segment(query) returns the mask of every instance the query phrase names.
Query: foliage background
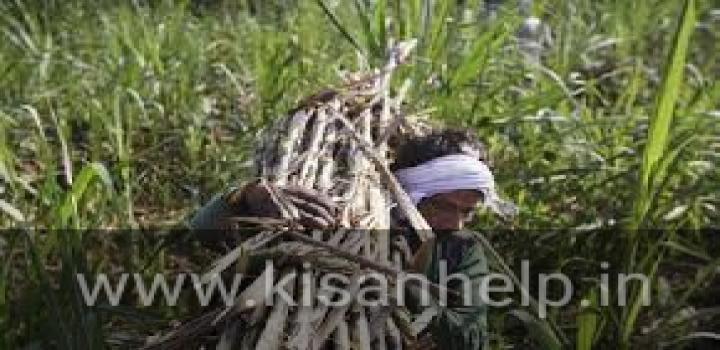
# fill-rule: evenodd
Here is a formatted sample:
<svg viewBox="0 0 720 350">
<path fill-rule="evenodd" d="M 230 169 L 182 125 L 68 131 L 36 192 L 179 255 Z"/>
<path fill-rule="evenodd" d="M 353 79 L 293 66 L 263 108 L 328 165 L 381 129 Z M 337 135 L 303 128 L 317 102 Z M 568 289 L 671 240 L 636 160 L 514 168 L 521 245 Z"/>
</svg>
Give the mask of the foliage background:
<svg viewBox="0 0 720 350">
<path fill-rule="evenodd" d="M 633 347 L 700 347 L 718 334 L 720 308 L 717 303 L 720 241 L 714 229 L 718 220 L 720 84 L 720 6 L 713 0 L 681 1 L 670 0 L 534 1 L 523 14 L 514 2 L 501 6 L 493 22 L 482 1 L 100 1 L 14 1 L 0 3 L 0 226 L 7 229 L 0 236 L 0 331 L 4 348 L 97 348 L 142 332 L 148 327 L 188 315 L 193 307 L 136 309 L 129 300 L 125 308 L 84 307 L 73 284 L 75 271 L 171 271 L 181 266 L 167 247 L 168 234 L 149 229 L 178 224 L 215 193 L 244 178 L 251 163 L 251 151 L 260 128 L 309 94 L 339 81 L 337 72 L 357 70 L 362 62 L 379 65 L 388 38 L 419 38 L 418 52 L 394 83 L 412 82 L 407 108 L 413 113 L 432 109 L 432 118 L 447 124 L 473 128 L 487 144 L 501 192 L 521 208 L 513 222 L 501 222 L 483 212 L 473 226 L 484 232 L 505 262 L 517 271 L 519 259 L 530 258 L 537 272 L 565 271 L 581 286 L 575 306 L 554 310 L 548 322 L 518 315 L 528 311 L 516 306 L 492 314 L 493 347 Z M 653 306 L 640 308 L 578 308 L 580 296 L 594 301 L 598 282 L 585 278 L 597 275 L 600 261 L 608 261 L 616 272 L 646 272 L 652 276 Z M 544 43 L 541 68 L 527 63 L 517 49 L 516 34 L 529 14 L 542 18 L 553 41 Z M 659 165 L 647 163 L 649 142 L 659 145 Z M 83 233 L 83 228 L 132 229 L 121 234 Z"/>
</svg>

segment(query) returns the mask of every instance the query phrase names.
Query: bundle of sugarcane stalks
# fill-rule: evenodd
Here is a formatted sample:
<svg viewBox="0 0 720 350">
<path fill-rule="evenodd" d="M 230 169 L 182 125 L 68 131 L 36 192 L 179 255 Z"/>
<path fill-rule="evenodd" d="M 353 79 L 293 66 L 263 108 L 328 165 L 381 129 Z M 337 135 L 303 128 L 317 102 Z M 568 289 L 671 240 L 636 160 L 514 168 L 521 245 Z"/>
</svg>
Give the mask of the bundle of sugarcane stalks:
<svg viewBox="0 0 720 350">
<path fill-rule="evenodd" d="M 403 114 L 401 104 L 409 86 L 407 82 L 391 97 L 389 86 L 393 71 L 405 61 L 415 44 L 414 40 L 390 45 L 387 62 L 383 68 L 352 77 L 340 87 L 320 93 L 306 100 L 286 116 L 267 129 L 256 154 L 257 174 L 269 189 L 290 185 L 312 189 L 333 200 L 339 209 L 337 227 L 332 230 L 299 230 L 295 223 L 303 206 L 283 196 L 283 192 L 270 190 L 270 194 L 280 209 L 282 219 L 263 219 L 262 229 L 217 261 L 205 276 L 208 281 L 233 266 L 244 256 L 260 257 L 274 262 L 239 294 L 233 305 L 218 308 L 188 322 L 147 345 L 148 349 L 166 349 L 185 348 L 193 341 L 215 331 L 218 349 L 376 349 L 416 348 L 423 345 L 417 340 L 432 317 L 432 310 L 414 317 L 407 309 L 394 303 L 398 286 L 397 279 L 408 274 L 404 271 L 410 252 L 406 249 L 398 249 L 390 237 L 390 208 L 395 203 L 423 241 L 432 238 L 432 232 L 387 167 L 391 156 L 388 144 L 397 134 L 422 132 L 428 127 Z M 334 294 L 318 286 L 322 277 L 331 272 L 347 275 L 347 283 L 336 286 L 351 295 L 351 301 L 330 306 Z M 284 292 L 293 297 L 297 304 L 267 293 L 267 280 L 272 273 L 274 282 L 289 276 L 298 276 L 293 282 L 284 284 Z M 361 288 L 380 283 L 380 279 L 368 278 L 369 273 L 382 275 L 389 284 L 363 297 L 383 301 L 369 306 L 358 303 L 355 299 Z"/>
</svg>

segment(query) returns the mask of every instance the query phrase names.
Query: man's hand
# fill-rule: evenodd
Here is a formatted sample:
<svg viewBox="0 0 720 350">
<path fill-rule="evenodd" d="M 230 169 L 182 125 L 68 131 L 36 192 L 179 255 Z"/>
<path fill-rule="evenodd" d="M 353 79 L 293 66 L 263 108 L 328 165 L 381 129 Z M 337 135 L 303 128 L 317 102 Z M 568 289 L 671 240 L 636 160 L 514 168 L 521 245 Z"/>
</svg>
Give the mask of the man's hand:
<svg viewBox="0 0 720 350">
<path fill-rule="evenodd" d="M 299 223 L 306 228 L 323 229 L 334 227 L 337 223 L 338 207 L 332 200 L 317 191 L 296 186 L 277 186 L 260 182 L 254 182 L 246 185 L 241 190 L 230 193 L 226 199 L 229 204 L 234 207 L 244 216 L 249 216 L 281 218 L 282 205 L 288 206 L 290 215 Z"/>
</svg>

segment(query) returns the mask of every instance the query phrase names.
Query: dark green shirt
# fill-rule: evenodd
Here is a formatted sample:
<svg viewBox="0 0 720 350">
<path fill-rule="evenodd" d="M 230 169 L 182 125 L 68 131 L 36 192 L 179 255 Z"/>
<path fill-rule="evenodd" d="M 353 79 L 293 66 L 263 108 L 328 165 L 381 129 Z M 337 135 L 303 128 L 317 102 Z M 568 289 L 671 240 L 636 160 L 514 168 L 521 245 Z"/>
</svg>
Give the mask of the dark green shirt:
<svg viewBox="0 0 720 350">
<path fill-rule="evenodd" d="M 436 344 L 445 349 L 482 349 L 487 339 L 487 307 L 482 301 L 480 295 L 480 287 L 489 270 L 484 252 L 479 244 L 471 237 L 460 237 L 461 233 L 454 233 L 449 237 L 438 240 L 430 265 L 424 274 L 434 283 L 440 283 L 440 263 L 442 259 L 446 261 L 446 278 L 450 279 L 446 283 L 448 288 L 464 295 L 468 294 L 467 300 L 460 300 L 453 302 L 451 298 L 445 306 L 439 306 L 439 311 L 431 326 L 431 331 Z M 458 280 L 451 277 L 454 273 L 468 277 L 469 283 L 464 286 Z"/>
</svg>

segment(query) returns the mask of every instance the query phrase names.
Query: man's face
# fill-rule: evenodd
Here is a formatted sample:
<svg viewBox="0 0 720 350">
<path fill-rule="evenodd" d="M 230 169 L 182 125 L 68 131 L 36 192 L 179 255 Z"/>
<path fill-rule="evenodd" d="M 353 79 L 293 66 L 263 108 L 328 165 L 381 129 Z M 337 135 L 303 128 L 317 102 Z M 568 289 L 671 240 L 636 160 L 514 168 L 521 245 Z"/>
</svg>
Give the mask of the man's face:
<svg viewBox="0 0 720 350">
<path fill-rule="evenodd" d="M 472 190 L 458 190 L 451 192 L 439 194 L 422 200 L 418 205 L 418 209 L 433 230 L 438 231 L 455 231 L 463 229 L 466 222 L 470 220 L 478 204 L 483 198 L 482 194 L 478 191 Z"/>
</svg>

